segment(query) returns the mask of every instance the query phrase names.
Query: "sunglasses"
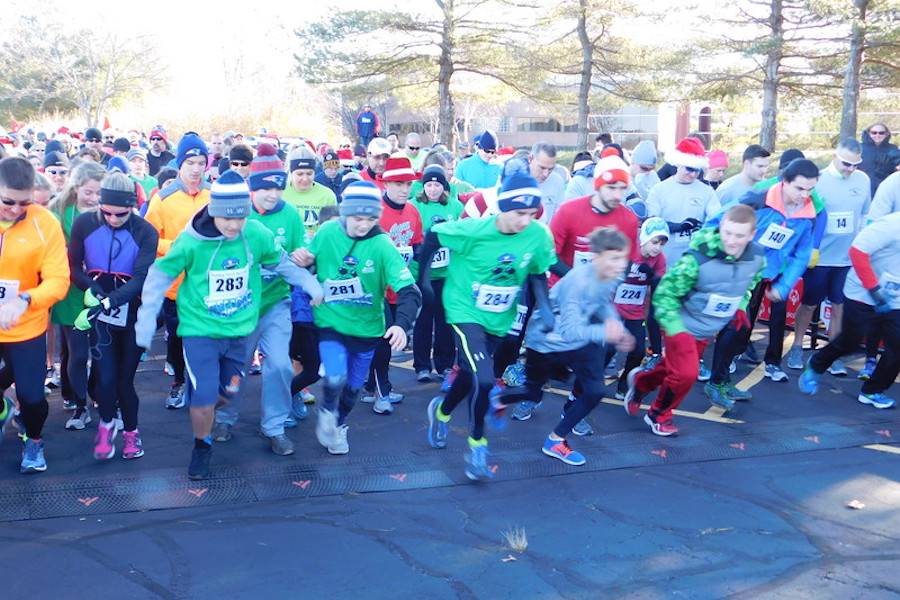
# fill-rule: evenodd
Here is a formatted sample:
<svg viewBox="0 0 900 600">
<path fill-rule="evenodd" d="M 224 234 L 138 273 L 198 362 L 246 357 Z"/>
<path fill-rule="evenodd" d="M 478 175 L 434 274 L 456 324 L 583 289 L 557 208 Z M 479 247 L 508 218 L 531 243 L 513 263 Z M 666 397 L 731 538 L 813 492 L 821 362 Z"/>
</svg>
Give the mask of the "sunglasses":
<svg viewBox="0 0 900 600">
<path fill-rule="evenodd" d="M 36 152 L 45 152 L 45 149 L 43 148 L 34 148 L 33 151 Z"/>
<path fill-rule="evenodd" d="M 99 208 L 99 211 L 104 215 L 108 217 L 123 218 L 130 214 L 132 212 L 129 210 L 118 212 L 114 212 L 106 210 L 102 208 Z"/>
<path fill-rule="evenodd" d="M 46 171 L 45 172 L 51 175 L 60 175 L 64 176 L 68 174 L 68 169 L 57 169 L 49 168 L 44 170 Z"/>
<path fill-rule="evenodd" d="M 687 173 L 692 174 L 698 173 L 702 171 L 703 170 L 699 168 L 689 167 L 685 166 L 684 168 Z"/>
<path fill-rule="evenodd" d="M 115 137 L 113 136 L 107 136 L 104 138 L 108 141 L 114 141 Z"/>
<path fill-rule="evenodd" d="M 871 135 L 875 135 L 882 136 L 887 134 L 887 131 L 869 131 L 870 136 Z"/>
<path fill-rule="evenodd" d="M 416 151 L 420 150 L 421 147 L 417 146 L 408 146 L 409 150 Z"/>
<path fill-rule="evenodd" d="M 486 149 L 482 149 L 485 153 L 492 154 L 496 154 L 496 150 L 490 149 L 492 150 Z"/>
<path fill-rule="evenodd" d="M 149 137 L 150 141 L 161 141 L 164 139 L 161 137 L 157 136 Z"/>
<path fill-rule="evenodd" d="M 33 203 L 30 201 L 18 202 L 14 200 L 6 198 L 0 197 L 0 201 L 4 205 L 9 206 L 13 206 L 28 207 Z"/>
<path fill-rule="evenodd" d="M 839 155 L 835 155 L 840 161 L 845 168 L 857 168 L 861 164 L 862 160 L 861 160 L 854 162 L 850 162 L 843 160 Z"/>
<path fill-rule="evenodd" d="M 231 161 L 230 164 L 233 167 L 245 167 L 249 166 L 250 163 L 245 161 Z"/>
<path fill-rule="evenodd" d="M 88 138 L 87 137 L 86 142 L 93 143 L 97 143 L 102 142 L 102 139 L 98 138 Z"/>
</svg>

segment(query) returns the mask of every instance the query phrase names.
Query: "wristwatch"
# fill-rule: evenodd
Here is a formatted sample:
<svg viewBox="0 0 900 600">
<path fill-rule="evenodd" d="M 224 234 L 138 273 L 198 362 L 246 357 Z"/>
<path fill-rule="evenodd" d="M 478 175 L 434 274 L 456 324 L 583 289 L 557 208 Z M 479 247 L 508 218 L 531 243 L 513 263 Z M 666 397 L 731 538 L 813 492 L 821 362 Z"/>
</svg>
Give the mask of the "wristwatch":
<svg viewBox="0 0 900 600">
<path fill-rule="evenodd" d="M 31 294 L 27 292 L 23 292 L 18 295 L 18 299 L 19 298 L 23 300 L 30 306 L 32 299 Z"/>
</svg>

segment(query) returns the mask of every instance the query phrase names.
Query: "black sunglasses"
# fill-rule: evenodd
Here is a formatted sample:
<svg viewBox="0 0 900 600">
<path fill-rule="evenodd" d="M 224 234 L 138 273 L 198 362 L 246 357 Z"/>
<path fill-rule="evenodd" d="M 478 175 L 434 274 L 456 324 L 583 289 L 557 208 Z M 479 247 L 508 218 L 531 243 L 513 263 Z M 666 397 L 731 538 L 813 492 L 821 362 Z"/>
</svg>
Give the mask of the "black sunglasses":
<svg viewBox="0 0 900 600">
<path fill-rule="evenodd" d="M 231 161 L 230 163 L 232 167 L 245 167 L 249 165 L 251 163 L 244 161 Z"/>
<path fill-rule="evenodd" d="M 152 136 L 154 137 L 150 137 L 150 141 L 159 141 L 163 140 L 163 138 L 158 136 Z"/>
<path fill-rule="evenodd" d="M 102 208 L 99 208 L 99 211 L 103 214 L 110 217 L 114 217 L 121 218 L 126 216 L 132 212 L 128 210 L 121 212 L 114 212 L 106 210 Z"/>
<path fill-rule="evenodd" d="M 420 150 L 421 147 L 419 146 L 408 146 L 409 149 L 413 151 L 417 151 Z"/>
<path fill-rule="evenodd" d="M 30 201 L 18 202 L 14 200 L 9 199 L 0 197 L 0 202 L 7 206 L 15 206 L 17 205 L 21 207 L 28 207 L 33 203 Z"/>
<path fill-rule="evenodd" d="M 703 170 L 699 168 L 689 167 L 685 166 L 684 168 L 686 172 L 691 174 L 698 173 L 702 171 Z"/>
<path fill-rule="evenodd" d="M 48 168 L 44 170 L 46 171 L 45 172 L 51 175 L 67 175 L 68 173 L 68 169 L 58 169 Z"/>
</svg>

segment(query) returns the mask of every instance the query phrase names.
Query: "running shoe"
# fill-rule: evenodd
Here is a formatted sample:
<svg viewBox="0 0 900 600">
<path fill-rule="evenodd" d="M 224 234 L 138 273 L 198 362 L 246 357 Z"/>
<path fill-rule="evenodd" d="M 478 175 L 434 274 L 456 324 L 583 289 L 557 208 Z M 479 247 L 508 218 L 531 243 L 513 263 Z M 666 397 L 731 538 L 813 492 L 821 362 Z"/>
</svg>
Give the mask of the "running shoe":
<svg viewBox="0 0 900 600">
<path fill-rule="evenodd" d="M 213 426 L 210 435 L 212 440 L 216 442 L 226 442 L 231 440 L 233 436 L 232 431 L 232 425 L 225 423 L 216 422 Z"/>
<path fill-rule="evenodd" d="M 730 362 L 729 367 L 729 374 L 733 374 L 736 372 L 737 368 L 736 359 L 734 359 Z"/>
<path fill-rule="evenodd" d="M 122 416 L 121 409 L 117 409 L 116 415 L 114 419 L 114 422 L 116 426 L 117 431 L 124 431 L 124 422 Z"/>
<path fill-rule="evenodd" d="M 577 436 L 582 437 L 594 434 L 594 430 L 587 418 L 582 418 L 572 429 L 572 433 Z"/>
<path fill-rule="evenodd" d="M 488 449 L 486 439 L 482 438 L 479 443 L 469 437 L 470 452 L 466 459 L 467 466 L 465 472 L 469 479 L 477 481 L 483 481 L 491 479 L 494 474 L 487 463 L 487 459 L 490 453 Z"/>
<path fill-rule="evenodd" d="M 299 420 L 303 420 L 307 418 L 309 413 L 308 408 L 303 398 L 303 393 L 302 391 L 292 397 L 291 414 L 294 417 Z"/>
<path fill-rule="evenodd" d="M 174 376 L 175 374 L 174 368 L 169 362 L 165 362 L 164 368 L 164 372 L 169 376 Z"/>
<path fill-rule="evenodd" d="M 761 363 L 762 361 L 752 342 L 748 344 L 745 350 L 740 356 L 739 358 L 744 361 L 755 365 Z"/>
<path fill-rule="evenodd" d="M 208 478 L 210 473 L 210 464 L 211 460 L 212 446 L 201 441 L 195 439 L 195 447 L 193 448 L 188 470 L 188 477 L 192 480 L 200 480 Z"/>
<path fill-rule="evenodd" d="M 254 355 L 249 368 L 249 375 L 261 375 L 262 371 L 261 359 L 261 355 L 258 351 L 254 351 Z"/>
<path fill-rule="evenodd" d="M 428 423 L 429 421 L 428 438 L 429 444 L 433 447 L 438 449 L 445 448 L 447 444 L 449 429 L 449 419 L 443 421 L 437 413 L 443 399 L 440 395 L 432 399 L 427 407 Z"/>
<path fill-rule="evenodd" d="M 730 410 L 734 407 L 735 403 L 734 399 L 730 398 L 727 392 L 728 384 L 716 384 L 709 381 L 704 387 L 704 392 L 712 405 L 717 406 L 726 410 Z"/>
<path fill-rule="evenodd" d="M 817 391 L 819 374 L 813 370 L 808 362 L 807 365 L 801 374 L 798 380 L 798 386 L 801 393 L 809 395 L 814 395 Z"/>
<path fill-rule="evenodd" d="M 304 403 L 309 404 L 315 402 L 315 397 L 308 388 L 303 388 L 301 391 L 301 397 Z"/>
<path fill-rule="evenodd" d="M 341 424 L 335 429 L 334 438 L 331 444 L 327 447 L 328 453 L 335 455 L 340 455 L 347 454 L 349 451 L 348 434 L 349 428 L 347 424 Z"/>
<path fill-rule="evenodd" d="M 450 390 L 459 372 L 459 367 L 455 365 L 449 372 L 445 374 L 444 379 L 441 385 L 441 392 L 446 393 Z"/>
<path fill-rule="evenodd" d="M 432 379 L 430 370 L 423 369 L 416 372 L 416 378 L 418 382 L 427 383 L 431 383 Z"/>
<path fill-rule="evenodd" d="M 77 402 L 73 399 L 66 398 L 62 398 L 63 406 L 64 410 L 76 410 L 78 407 Z"/>
<path fill-rule="evenodd" d="M 383 397 L 384 400 L 393 404 L 402 402 L 405 396 L 404 394 L 392 390 L 387 396 Z M 366 391 L 366 395 L 361 396 L 361 402 L 366 403 L 376 403 L 376 396 L 375 392 Z"/>
<path fill-rule="evenodd" d="M 575 466 L 580 466 L 585 464 L 586 460 L 584 456 L 570 447 L 565 439 L 559 440 L 553 440 L 548 435 L 541 450 L 545 455 L 556 458 L 564 463 Z"/>
<path fill-rule="evenodd" d="M 491 428 L 497 431 L 503 431 L 506 427 L 507 423 L 506 416 L 506 412 L 509 405 L 502 404 L 500 398 L 505 387 L 502 382 L 498 382 L 490 391 L 488 396 L 490 405 L 486 416 L 486 420 Z"/>
<path fill-rule="evenodd" d="M 894 400 L 886 397 L 883 393 L 868 394 L 860 393 L 858 396 L 857 400 L 861 403 L 873 406 L 879 409 L 889 409 L 895 407 L 896 404 Z"/>
<path fill-rule="evenodd" d="M 605 368 L 604 378 L 609 379 L 615 378 L 618 376 L 618 372 L 615 354 Z"/>
<path fill-rule="evenodd" d="M 25 437 L 20 468 L 20 472 L 27 474 L 42 472 L 46 471 L 47 465 L 44 456 L 42 441 L 36 441 Z"/>
<path fill-rule="evenodd" d="M 679 431 L 677 427 L 675 427 L 671 420 L 659 421 L 648 413 L 644 417 L 644 422 L 649 425 L 652 433 L 659 436 L 670 436 L 677 435 Z"/>
<path fill-rule="evenodd" d="M 860 371 L 858 375 L 858 379 L 865 380 L 870 379 L 877 365 L 877 358 L 866 358 L 864 368 Z"/>
<path fill-rule="evenodd" d="M 829 367 L 828 370 L 829 373 L 834 376 L 841 377 L 847 376 L 848 373 L 846 368 L 840 359 L 835 359 Z"/>
<path fill-rule="evenodd" d="M 287 456 L 293 454 L 295 450 L 294 443 L 282 433 L 271 436 L 262 435 L 269 440 L 273 453 L 279 456 Z"/>
<path fill-rule="evenodd" d="M 92 420 L 89 412 L 87 408 L 77 408 L 71 418 L 66 422 L 65 427 L 68 430 L 84 430 L 86 425 L 90 424 Z"/>
<path fill-rule="evenodd" d="M 515 387 L 524 385 L 526 378 L 526 372 L 524 363 L 520 360 L 517 361 L 506 367 L 501 378 L 506 385 L 510 387 Z"/>
<path fill-rule="evenodd" d="M 636 389 L 635 380 L 636 376 L 643 370 L 639 367 L 630 371 L 627 377 L 628 389 L 625 395 L 624 402 L 624 407 L 627 414 L 631 416 L 635 416 L 639 413 L 643 398 L 647 395 L 647 392 L 640 392 Z"/>
<path fill-rule="evenodd" d="M 143 456 L 144 454 L 141 437 L 138 430 L 123 432 L 124 447 L 122 454 L 122 459 L 135 459 Z"/>
<path fill-rule="evenodd" d="M 295 428 L 298 426 L 298 422 L 296 418 L 290 412 L 284 421 L 283 426 L 285 428 Z"/>
<path fill-rule="evenodd" d="M 52 388 L 56 388 L 60 387 L 60 368 L 58 364 L 54 364 L 53 366 L 47 368 L 47 371 L 45 379 L 45 386 Z"/>
<path fill-rule="evenodd" d="M 787 361 L 787 367 L 796 370 L 802 370 L 804 366 L 803 355 L 803 351 L 801 347 L 797 346 L 792 346 L 789 350 L 786 357 Z"/>
<path fill-rule="evenodd" d="M 379 396 L 373 403 L 373 411 L 378 414 L 393 414 L 394 408 L 389 398 Z"/>
<path fill-rule="evenodd" d="M 765 368 L 764 375 L 768 378 L 775 382 L 787 382 L 789 379 L 788 375 L 783 371 L 779 365 L 771 364 L 766 363 Z"/>
<path fill-rule="evenodd" d="M 333 444 L 334 442 L 337 425 L 337 417 L 336 413 L 320 407 L 316 412 L 317 417 L 316 428 L 316 436 L 318 441 L 323 447 L 327 448 Z"/>
<path fill-rule="evenodd" d="M 107 424 L 100 422 L 94 440 L 94 447 L 93 454 L 94 458 L 99 460 L 112 458 L 115 454 L 115 448 L 114 441 L 117 431 L 114 421 Z"/>
<path fill-rule="evenodd" d="M 644 365 L 643 369 L 648 371 L 653 369 L 657 366 L 661 359 L 661 355 L 657 353 L 651 354 Z"/>
<path fill-rule="evenodd" d="M 3 431 L 7 423 L 8 422 L 13 419 L 15 412 L 15 405 L 13 401 L 6 397 L 4 395 L 0 401 L 0 444 L 2 444 L 3 436 Z"/>
<path fill-rule="evenodd" d="M 699 366 L 697 381 L 701 382 L 705 382 L 710 380 L 711 376 L 711 372 L 709 368 L 705 364 L 701 359 Z"/>
<path fill-rule="evenodd" d="M 530 400 L 523 400 L 516 405 L 511 414 L 511 417 L 516 420 L 523 421 L 530 419 L 534 411 L 541 403 L 536 403 Z"/>
<path fill-rule="evenodd" d="M 186 404 L 184 397 L 184 391 L 185 383 L 178 384 L 176 383 L 171 386 L 169 395 L 165 405 L 167 409 L 178 409 L 183 408 Z"/>
</svg>

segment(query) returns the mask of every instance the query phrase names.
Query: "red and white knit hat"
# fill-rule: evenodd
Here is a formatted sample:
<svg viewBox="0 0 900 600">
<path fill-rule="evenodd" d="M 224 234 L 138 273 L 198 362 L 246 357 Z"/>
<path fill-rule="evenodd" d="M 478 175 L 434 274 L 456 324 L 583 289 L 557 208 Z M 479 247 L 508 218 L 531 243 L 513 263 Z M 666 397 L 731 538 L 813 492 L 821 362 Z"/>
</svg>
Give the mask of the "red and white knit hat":
<svg viewBox="0 0 900 600">
<path fill-rule="evenodd" d="M 674 150 L 670 151 L 666 153 L 666 161 L 675 166 L 683 166 L 698 169 L 708 169 L 708 164 L 705 149 L 701 141 L 696 138 L 688 137 L 679 141 Z"/>
<path fill-rule="evenodd" d="M 410 159 L 403 157 L 392 157 L 387 159 L 384 172 L 375 177 L 381 181 L 413 181 L 421 179 L 421 173 L 417 173 L 411 166 Z"/>
<path fill-rule="evenodd" d="M 594 189 L 599 190 L 601 186 L 619 182 L 630 183 L 630 175 L 628 165 L 615 153 L 602 157 L 597 163 L 594 168 Z"/>
</svg>

